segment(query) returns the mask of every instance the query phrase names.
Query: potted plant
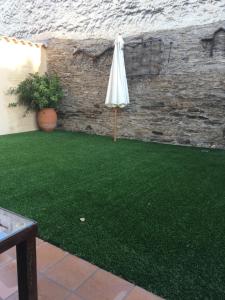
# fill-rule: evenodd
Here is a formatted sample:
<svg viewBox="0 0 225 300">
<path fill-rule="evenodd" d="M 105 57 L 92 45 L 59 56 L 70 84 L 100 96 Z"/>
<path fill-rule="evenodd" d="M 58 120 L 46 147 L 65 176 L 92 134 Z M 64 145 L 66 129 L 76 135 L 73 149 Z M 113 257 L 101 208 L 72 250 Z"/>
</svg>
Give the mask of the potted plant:
<svg viewBox="0 0 225 300">
<path fill-rule="evenodd" d="M 27 107 L 26 113 L 31 110 L 37 111 L 37 121 L 39 128 L 45 131 L 51 131 L 55 129 L 57 122 L 57 115 L 56 110 L 58 106 L 59 102 L 63 96 L 63 91 L 58 78 L 55 74 L 51 76 L 46 73 L 45 75 L 40 75 L 37 73 L 31 74 L 24 80 L 15 88 L 11 88 L 9 92 L 10 93 L 18 96 L 18 103 L 11 103 L 10 106 L 23 105 Z"/>
</svg>

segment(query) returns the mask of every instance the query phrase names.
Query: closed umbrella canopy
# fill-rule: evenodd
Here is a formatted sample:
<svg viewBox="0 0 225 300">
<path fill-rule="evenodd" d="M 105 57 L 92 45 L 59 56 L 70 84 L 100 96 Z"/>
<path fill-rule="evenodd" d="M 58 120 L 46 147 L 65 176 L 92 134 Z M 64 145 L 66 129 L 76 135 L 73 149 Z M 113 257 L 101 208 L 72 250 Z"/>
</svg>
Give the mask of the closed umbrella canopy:
<svg viewBox="0 0 225 300">
<path fill-rule="evenodd" d="M 129 98 L 127 82 L 125 67 L 123 48 L 124 48 L 124 41 L 121 35 L 119 35 L 115 41 L 115 45 L 113 59 L 111 68 L 110 75 L 107 92 L 105 103 L 106 106 L 111 107 L 123 107 L 129 104 Z"/>
<path fill-rule="evenodd" d="M 105 105 L 109 107 L 114 108 L 114 141 L 116 141 L 117 116 L 117 108 L 122 108 L 129 104 L 129 97 L 127 81 L 126 74 L 125 66 L 123 48 L 124 50 L 124 40 L 120 34 L 115 41 L 115 44 L 113 58 L 108 85 L 107 93 L 105 103 Z"/>
</svg>

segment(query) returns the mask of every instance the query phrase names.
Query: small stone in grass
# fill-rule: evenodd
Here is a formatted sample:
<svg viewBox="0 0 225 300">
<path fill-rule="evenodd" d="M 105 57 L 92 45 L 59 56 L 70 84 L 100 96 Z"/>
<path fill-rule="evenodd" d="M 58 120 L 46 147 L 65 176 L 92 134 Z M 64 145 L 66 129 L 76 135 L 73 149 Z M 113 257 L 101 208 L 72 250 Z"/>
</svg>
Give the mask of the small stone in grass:
<svg viewBox="0 0 225 300">
<path fill-rule="evenodd" d="M 85 222 L 85 218 L 83 217 L 81 218 L 80 219 L 81 222 Z"/>
</svg>

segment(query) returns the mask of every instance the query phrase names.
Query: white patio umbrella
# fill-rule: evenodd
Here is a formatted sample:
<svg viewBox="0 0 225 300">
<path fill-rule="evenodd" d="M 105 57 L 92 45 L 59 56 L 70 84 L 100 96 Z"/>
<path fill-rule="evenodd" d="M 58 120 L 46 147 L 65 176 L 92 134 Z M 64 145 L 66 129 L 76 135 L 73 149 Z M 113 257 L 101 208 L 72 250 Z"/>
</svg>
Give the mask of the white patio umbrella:
<svg viewBox="0 0 225 300">
<path fill-rule="evenodd" d="M 112 64 L 110 74 L 108 85 L 107 93 L 105 103 L 105 105 L 111 108 L 114 108 L 114 131 L 113 135 L 114 137 L 114 141 L 116 141 L 117 118 L 117 109 L 122 108 L 129 104 L 129 98 L 125 66 L 123 48 L 124 50 L 124 41 L 121 35 L 118 35 L 115 41 L 114 45 L 115 45 Z"/>
</svg>

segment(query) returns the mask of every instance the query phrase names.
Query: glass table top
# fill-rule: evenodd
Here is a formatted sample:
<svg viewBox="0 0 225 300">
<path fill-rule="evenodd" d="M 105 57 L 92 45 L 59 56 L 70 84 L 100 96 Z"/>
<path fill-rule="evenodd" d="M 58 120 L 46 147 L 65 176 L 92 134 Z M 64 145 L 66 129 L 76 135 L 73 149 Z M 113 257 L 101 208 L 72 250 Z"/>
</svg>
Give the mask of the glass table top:
<svg viewBox="0 0 225 300">
<path fill-rule="evenodd" d="M 16 234 L 18 232 L 22 231 L 22 230 L 35 224 L 36 223 L 32 220 L 30 220 L 14 213 L 9 211 L 2 208 L 0 208 L 0 242 L 6 239 L 12 235 Z"/>
</svg>

